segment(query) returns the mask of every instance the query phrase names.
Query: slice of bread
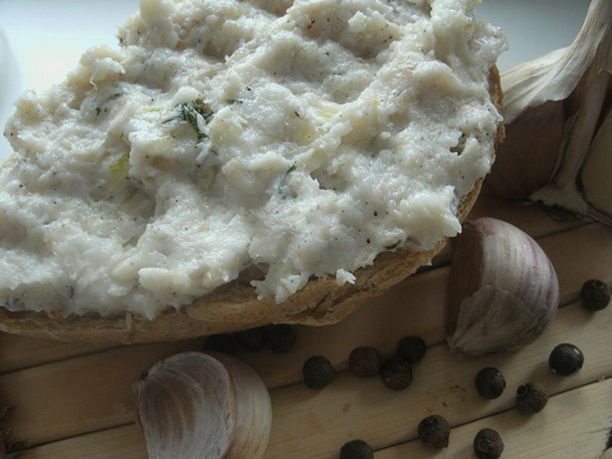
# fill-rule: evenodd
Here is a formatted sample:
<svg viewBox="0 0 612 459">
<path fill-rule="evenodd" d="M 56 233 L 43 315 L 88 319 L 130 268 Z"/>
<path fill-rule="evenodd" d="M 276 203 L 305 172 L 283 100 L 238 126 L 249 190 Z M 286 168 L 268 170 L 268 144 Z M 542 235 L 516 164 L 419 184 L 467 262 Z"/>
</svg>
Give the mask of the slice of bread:
<svg viewBox="0 0 612 459">
<path fill-rule="evenodd" d="M 354 283 L 350 273 L 345 274 L 349 281 L 338 282 L 339 271 L 347 272 L 342 265 L 336 273 L 335 268 L 323 275 L 315 271 L 306 272 L 308 282 L 301 288 L 293 289 L 288 296 L 282 290 L 274 289 L 280 285 L 271 281 L 266 285 L 269 290 L 263 298 L 253 285 L 253 279 L 259 280 L 257 270 L 244 269 L 240 275 L 222 284 L 187 305 L 162 308 L 161 312 L 156 310 L 153 318 L 132 312 L 118 312 L 116 308 L 108 312 L 94 304 L 89 307 L 70 310 L 71 305 L 57 308 L 46 308 L 38 313 L 28 307 L 27 302 L 20 300 L 0 309 L 0 330 L 32 336 L 53 338 L 61 340 L 129 343 L 146 341 L 179 339 L 201 335 L 238 330 L 271 323 L 295 323 L 318 325 L 334 323 L 344 318 L 367 300 L 413 273 L 421 266 L 428 263 L 445 245 L 446 237 L 442 236 L 427 244 L 425 249 L 417 249 L 418 241 L 387 252 L 382 248 L 378 251 L 373 263 L 356 269 L 348 265 L 348 269 L 354 273 Z M 333 84 L 323 91 L 324 83 L 313 76 L 311 68 L 300 69 L 299 82 L 294 81 L 295 68 L 289 70 L 290 79 L 280 77 L 275 73 L 286 67 L 284 63 L 274 61 L 275 55 L 270 56 L 270 36 L 257 42 L 257 31 L 251 36 L 251 24 L 264 21 L 268 28 L 278 27 L 280 31 L 287 32 L 284 20 L 290 2 L 265 2 L 253 0 L 253 8 L 256 12 L 243 21 L 237 16 L 242 28 L 228 25 L 230 21 L 211 26 L 223 29 L 229 38 L 219 42 L 212 40 L 197 52 L 205 53 L 207 61 L 205 69 L 230 68 L 234 74 L 238 68 L 248 73 L 242 62 L 256 56 L 259 62 L 266 61 L 267 78 L 273 78 L 272 84 L 291 88 L 291 91 L 299 93 L 296 97 L 312 100 L 312 93 L 318 93 L 316 105 L 326 98 L 336 98 L 335 104 L 350 106 L 352 99 L 342 100 L 347 95 L 331 94 L 339 88 Z M 356 68 L 362 65 L 382 69 L 392 53 L 387 42 L 393 38 L 393 32 L 387 39 L 367 28 L 373 27 L 380 32 L 387 27 L 394 30 L 397 24 L 385 21 L 382 15 L 366 15 L 351 10 L 349 16 L 341 17 L 346 11 L 338 9 L 336 4 L 327 7 L 317 2 L 304 0 L 293 10 L 303 9 L 309 13 L 294 14 L 293 21 L 305 23 L 297 27 L 297 33 L 291 32 L 288 36 L 295 40 L 296 49 L 307 49 L 316 56 L 325 54 L 323 43 L 332 42 L 331 50 L 338 49 Z M 77 116 L 95 119 L 109 109 L 109 103 L 122 96 L 113 84 L 133 77 L 134 68 L 130 67 L 129 58 L 103 50 L 95 50 L 83 58 L 95 60 L 83 63 L 85 71 L 75 72 L 58 92 L 70 99 L 64 102 L 58 96 L 47 98 L 44 104 L 40 105 L 36 98 L 29 96 L 20 104 L 18 114 L 7 131 L 19 138 L 19 131 L 33 129 L 27 133 L 38 132 L 42 136 L 46 135 L 53 136 L 54 121 L 48 122 L 40 115 L 52 104 L 51 119 L 59 111 L 80 110 Z M 186 0 L 182 0 L 185 11 L 173 11 L 173 22 L 159 22 L 159 11 L 150 11 L 145 7 L 139 16 L 132 18 L 120 33 L 121 40 L 128 45 L 153 53 L 144 58 L 146 65 L 154 66 L 157 59 L 162 59 L 169 53 L 174 53 L 169 59 L 175 59 L 177 54 L 190 52 L 187 43 L 194 38 L 189 35 L 188 27 L 199 27 L 193 21 L 210 20 L 211 15 L 195 20 L 194 11 L 188 9 L 197 4 Z M 173 133 L 179 137 L 184 135 L 198 148 L 208 143 L 209 136 L 214 142 L 221 136 L 234 135 L 225 130 L 216 133 L 219 122 L 206 124 L 207 104 L 198 100 L 197 105 L 189 106 L 181 102 L 185 92 L 179 88 L 172 96 L 172 101 L 178 109 L 176 117 L 162 120 L 161 126 L 178 126 Z M 50 167 L 30 149 L 41 146 L 26 135 L 13 141 L 17 154 L 2 167 L 6 177 L 11 177 L 9 169 L 26 169 L 19 163 L 25 158 L 36 165 L 37 171 Z M 455 190 L 459 203 L 453 212 L 460 222 L 464 219 L 477 198 L 483 174 L 481 174 L 461 192 Z M 495 148 L 503 138 L 503 126 L 500 121 L 497 125 L 497 132 L 484 132 L 483 137 L 491 141 L 484 141 L 479 151 L 472 146 L 471 154 L 476 154 L 478 159 L 485 158 L 485 163 L 492 162 Z M 139 159 L 135 149 L 129 150 L 129 156 L 119 156 L 114 161 L 105 146 L 93 151 L 93 157 L 98 153 L 105 156 L 99 161 L 106 161 L 111 172 L 109 182 L 114 184 L 112 174 L 127 167 L 127 160 L 134 167 L 133 162 Z M 501 110 L 501 92 L 497 70 L 494 65 L 488 69 L 488 81 L 485 67 L 483 84 L 490 97 L 487 103 Z M 175 164 L 162 155 L 148 162 L 150 156 L 143 154 L 140 159 L 145 162 L 144 170 L 159 169 L 164 174 L 171 173 Z M 300 129 L 298 139 L 295 132 L 287 134 L 297 149 L 304 147 L 302 152 L 313 153 L 308 149 L 314 140 L 309 137 L 316 136 L 308 129 Z M 447 49 L 453 41 L 442 37 L 436 53 L 453 55 L 455 51 Z M 423 83 L 430 86 L 433 93 L 439 90 L 439 85 L 450 86 L 455 84 L 453 79 L 441 80 Z M 20 228 L 9 221 L 5 231 L 4 239 L 0 238 L 6 248 L 12 241 L 10 231 Z M 86 112 L 90 94 L 96 95 L 98 91 L 104 95 L 99 105 L 90 107 L 89 113 Z M 113 195 L 92 192 L 88 189 L 88 198 L 113 201 Z M 79 142 L 78 137 L 69 147 L 70 155 L 92 154 L 87 148 L 79 150 L 73 146 Z M 152 8 L 173 8 L 171 2 L 159 1 L 147 3 Z M 349 25 L 342 33 L 347 35 L 338 35 L 338 24 L 326 28 L 324 20 L 327 16 L 328 22 Z M 148 90 L 153 83 L 148 74 L 144 73 L 137 78 Z M 25 191 L 42 194 L 55 192 L 55 187 L 42 192 L 36 185 Z M 122 112 L 115 115 L 125 123 L 131 122 L 121 114 L 132 108 L 127 104 L 122 106 Z M 397 115 L 393 122 L 404 125 L 410 123 L 409 117 Z M 138 176 L 144 188 L 155 188 L 154 184 L 148 182 L 148 177 Z M 232 57 L 226 59 L 226 64 L 216 61 L 231 48 Z M 456 4 L 454 0 L 438 0 L 436 15 L 441 5 Z M 428 95 L 426 90 L 416 95 L 413 102 L 418 103 Z M 97 123 L 95 128 L 102 139 L 107 133 Z M 360 36 L 355 30 L 362 31 L 371 43 L 358 40 Z M 444 95 L 433 100 L 433 104 L 445 104 Z M 229 81 L 235 77 L 229 71 L 222 75 Z M 277 123 L 278 129 L 284 129 L 284 122 L 282 116 Z M 118 127 L 113 123 L 105 125 L 109 132 Z M 149 281 L 148 290 L 155 290 L 158 286 Z M 438 26 L 451 28 L 462 21 Z M 228 104 L 243 104 L 242 100 L 230 100 Z M 367 17 L 375 17 L 380 23 L 368 22 Z M 16 181 L 5 180 L 6 185 L 16 186 Z M 257 87 L 245 86 L 248 91 L 257 92 Z M 452 57 L 447 57 L 448 62 L 443 65 L 453 66 Z M 380 81 L 380 72 L 369 77 Z M 29 199 L 19 189 L 20 199 Z M 306 77 L 314 79 L 306 83 L 300 79 Z M 68 297 L 72 298 L 74 291 L 70 286 Z M 196 221 L 191 223 L 203 226 L 206 222 Z M 258 260 L 253 258 L 250 264 L 255 267 Z M 97 164 L 89 159 L 86 167 Z M 231 82 L 225 86 L 225 91 L 232 88 Z M 427 12 L 429 3 L 419 11 Z M 448 154 L 462 155 L 452 149 Z M 158 199 L 155 210 L 157 215 L 160 204 Z M 167 52 L 168 41 L 174 48 Z M 64 140 L 60 139 L 56 145 L 64 145 Z M 323 26 L 315 25 L 316 21 L 324 22 Z M 354 95 L 359 99 L 360 95 L 361 88 Z M 182 21 L 180 28 L 171 28 Z M 430 132 L 423 132 L 424 137 L 433 134 Z M 468 92 L 472 90 L 463 88 L 458 91 Z M 471 22 L 464 24 L 469 31 Z M 366 132 L 369 126 L 365 125 L 361 129 Z M 395 87 L 383 88 L 392 92 Z M 88 223 L 85 218 L 81 224 L 86 226 Z M 475 60 L 475 67 L 483 65 Z M 253 81 L 262 81 L 258 75 Z M 146 115 L 148 121 L 155 115 Z M 378 53 L 384 54 L 385 58 L 379 58 Z M 461 54 L 467 52 L 459 46 Z M 85 137 L 92 132 L 83 131 Z M 138 207 L 132 200 L 129 205 Z M 295 117 L 302 118 L 296 110 Z M 119 148 L 114 143 L 110 149 Z M 35 298 L 40 302 L 40 292 Z M 241 106 L 236 106 L 236 110 L 243 110 Z M 312 164 L 300 166 L 306 169 Z M 65 152 L 62 158 L 66 158 L 69 153 Z M 386 2 L 380 2 L 382 9 Z M 449 112 L 448 117 L 453 118 L 453 114 Z M 434 108 L 439 114 L 439 106 Z M 177 158 L 178 163 L 185 158 Z M 410 31 L 418 34 L 423 31 Z M 157 110 L 154 106 L 149 112 Z M 354 9 L 353 3 L 347 2 Z M 452 18 L 453 11 L 448 11 Z M 88 285 L 95 282 L 95 277 Z M 250 103 L 245 101 L 245 107 Z M 99 302 L 104 303 L 104 297 Z M 188 97 L 194 96 L 189 92 Z M 282 256 L 279 263 L 283 263 Z M 361 133 L 353 135 L 358 137 Z M 0 231 L 2 223 L 0 218 Z"/>
</svg>

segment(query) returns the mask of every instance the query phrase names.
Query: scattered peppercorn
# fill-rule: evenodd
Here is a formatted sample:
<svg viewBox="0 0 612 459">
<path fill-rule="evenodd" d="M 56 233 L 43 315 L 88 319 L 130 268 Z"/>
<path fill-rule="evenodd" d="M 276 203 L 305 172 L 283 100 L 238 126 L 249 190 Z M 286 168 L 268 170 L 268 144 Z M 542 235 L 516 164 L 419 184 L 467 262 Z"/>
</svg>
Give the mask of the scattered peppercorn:
<svg viewBox="0 0 612 459">
<path fill-rule="evenodd" d="M 549 396 L 539 385 L 528 383 L 518 387 L 516 395 L 516 401 L 518 410 L 525 414 L 534 414 L 541 411 L 547 403 Z"/>
<path fill-rule="evenodd" d="M 269 349 L 276 353 L 285 353 L 291 350 L 295 344 L 295 333 L 294 328 L 290 325 L 282 324 L 268 326 L 266 330 L 267 337 L 266 342 Z"/>
<path fill-rule="evenodd" d="M 374 457 L 373 451 L 369 444 L 362 440 L 354 440 L 344 444 L 341 449 L 340 458 L 343 459 L 373 459 Z"/>
<path fill-rule="evenodd" d="M 606 308 L 610 302 L 611 295 L 610 290 L 605 282 L 597 279 L 591 279 L 584 283 L 581 289 L 581 299 L 583 307 L 592 311 L 597 311 Z"/>
<path fill-rule="evenodd" d="M 496 459 L 500 457 L 504 449 L 504 444 L 498 432 L 492 429 L 486 428 L 479 431 L 475 437 L 473 443 L 473 450 L 478 459 Z"/>
<path fill-rule="evenodd" d="M 426 352 L 427 348 L 425 343 L 423 339 L 417 336 L 407 336 L 400 340 L 397 346 L 397 354 L 404 358 L 411 364 L 419 362 L 424 356 Z"/>
<path fill-rule="evenodd" d="M 335 371 L 329 360 L 322 356 L 312 356 L 303 364 L 303 376 L 306 386 L 313 389 L 320 389 L 328 385 L 333 379 L 335 375 Z"/>
<path fill-rule="evenodd" d="M 371 377 L 379 374 L 382 364 L 383 359 L 382 356 L 378 350 L 372 347 L 361 346 L 354 349 L 349 356 L 349 368 L 350 372 L 359 377 Z"/>
<path fill-rule="evenodd" d="M 447 447 L 449 443 L 450 429 L 450 425 L 444 417 L 439 415 L 431 415 L 421 420 L 418 426 L 418 438 L 426 445 L 434 448 L 441 449 Z"/>
<path fill-rule="evenodd" d="M 412 369 L 409 363 L 404 358 L 397 356 L 395 356 L 383 363 L 380 374 L 385 386 L 393 390 L 404 390 L 412 383 Z"/>
<path fill-rule="evenodd" d="M 577 372 L 582 368 L 584 361 L 584 356 L 581 350 L 573 344 L 567 343 L 563 343 L 556 346 L 552 351 L 548 360 L 550 368 L 557 374 L 561 376 L 568 376 Z"/>
<path fill-rule="evenodd" d="M 233 355 L 239 352 L 239 347 L 238 343 L 234 337 L 228 334 L 214 334 L 216 335 L 211 335 L 206 338 L 203 347 L 204 350 L 207 351 L 219 352 Z"/>
<path fill-rule="evenodd" d="M 506 385 L 505 379 L 502 373 L 497 368 L 489 367 L 485 367 L 478 372 L 475 378 L 475 387 L 481 397 L 488 399 L 494 399 L 500 396 L 504 390 Z"/>
<path fill-rule="evenodd" d="M 266 346 L 266 341 L 267 337 L 264 327 L 258 327 L 237 332 L 234 336 L 240 345 L 246 350 L 255 352 L 260 351 Z"/>
</svg>

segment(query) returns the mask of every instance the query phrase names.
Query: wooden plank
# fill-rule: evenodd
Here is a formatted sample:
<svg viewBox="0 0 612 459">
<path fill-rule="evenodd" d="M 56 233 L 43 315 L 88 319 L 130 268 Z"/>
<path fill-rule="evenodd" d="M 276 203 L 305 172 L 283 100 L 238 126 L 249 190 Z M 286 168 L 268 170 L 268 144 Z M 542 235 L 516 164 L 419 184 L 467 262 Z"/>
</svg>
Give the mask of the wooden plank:
<svg viewBox="0 0 612 459">
<path fill-rule="evenodd" d="M 370 345 L 390 354 L 401 337 L 411 334 L 420 335 L 430 346 L 444 341 L 444 299 L 448 268 L 444 267 L 421 273 L 407 279 L 373 300 L 339 324 L 325 327 L 296 327 L 297 343 L 292 353 L 276 356 L 269 353 L 245 353 L 240 356 L 257 370 L 269 387 L 275 388 L 301 379 L 301 363 L 311 355 L 326 354 L 336 368 L 342 369 L 346 368 L 348 356 L 353 348 L 359 345 Z M 547 252 L 556 268 L 560 280 L 561 304 L 567 304 L 576 300 L 583 281 L 591 277 L 601 278 L 612 284 L 612 229 L 594 223 L 566 233 L 560 233 L 540 239 L 543 249 Z"/>
<path fill-rule="evenodd" d="M 14 406 L 2 420 L 2 431 L 11 431 L 8 442 L 23 441 L 32 445 L 71 436 L 78 432 L 93 431 L 134 421 L 133 412 L 131 385 L 145 369 L 165 356 L 188 350 L 201 349 L 201 339 L 171 343 L 148 345 L 137 345 L 34 367 L 0 376 L 0 392 L 2 399 Z"/>
<path fill-rule="evenodd" d="M 560 218 L 558 214 L 538 205 L 519 203 L 511 201 L 503 201 L 497 198 L 483 194 L 479 198 L 469 218 L 476 218 L 480 216 L 491 216 L 508 221 L 520 227 L 534 237 L 539 237 L 564 231 L 584 225 L 586 221 L 576 218 Z M 45 363 L 112 348 L 116 346 L 89 344 L 81 344 L 65 343 L 41 339 L 36 339 L 0 333 L 0 374 Z M 432 266 L 440 266 L 448 263 L 450 256 L 450 249 L 448 248 L 435 259 Z M 374 308 L 380 301 L 375 301 Z"/>
<path fill-rule="evenodd" d="M 49 458 L 68 459 L 104 459 L 118 458 L 125 459 L 146 459 L 147 455 L 144 440 L 142 433 L 134 423 L 128 425 L 114 428 L 90 434 L 59 441 L 23 451 L 17 458 L 22 459 L 45 459 Z"/>
<path fill-rule="evenodd" d="M 612 376 L 612 336 L 609 332 L 612 321 L 612 308 L 594 315 L 575 305 L 563 309 L 542 337 L 530 346 L 515 353 L 463 360 L 450 354 L 444 344 L 431 348 L 423 361 L 415 366 L 415 381 L 407 391 L 395 392 L 386 389 L 378 378 L 361 380 L 343 371 L 328 387 L 320 391 L 313 391 L 300 384 L 286 387 L 272 391 L 274 418 L 270 443 L 265 458 L 336 458 L 340 447 L 344 442 L 357 438 L 365 439 L 378 450 L 416 438 L 416 427 L 420 419 L 431 413 L 443 414 L 454 425 L 466 424 L 510 409 L 514 403 L 514 392 L 519 384 L 529 381 L 542 383 L 551 394 L 562 393 L 595 381 Z M 135 426 L 123 426 L 118 432 L 113 429 L 92 434 L 110 458 L 142 459 L 142 437 Z M 554 375 L 548 368 L 546 362 L 549 350 L 561 341 L 577 344 L 585 354 L 585 365 L 577 375 L 565 378 Z M 505 374 L 508 385 L 505 393 L 497 400 L 487 401 L 480 398 L 472 387 L 474 374 L 483 366 L 496 366 Z M 88 453 L 89 434 L 31 449 L 23 458 L 45 457 L 50 459 L 75 458 Z M 553 430 L 557 422 L 564 426 L 562 418 L 555 418 L 555 408 L 558 399 L 553 397 L 544 411 L 537 416 L 538 425 L 544 418 Z M 528 427 L 527 418 L 519 418 L 516 423 Z M 135 443 L 141 445 L 141 450 L 133 450 Z M 527 457 L 541 457 L 530 453 Z"/>
<path fill-rule="evenodd" d="M 433 451 L 416 440 L 376 452 L 376 459 L 403 459 L 472 457 L 472 443 L 474 437 L 481 428 L 492 428 L 499 432 L 502 437 L 505 447 L 502 457 L 514 458 L 529 457 L 545 459 L 599 458 L 603 453 L 612 425 L 612 380 L 608 379 L 551 397 L 546 409 L 530 420 L 513 410 L 457 427 L 452 429 L 448 448 L 438 452 Z"/>
<path fill-rule="evenodd" d="M 451 355 L 445 345 L 438 345 L 429 350 L 423 362 L 415 366 L 414 382 L 407 391 L 393 392 L 385 388 L 379 379 L 359 379 L 344 372 L 329 386 L 317 393 L 299 384 L 273 391 L 273 404 L 274 416 L 271 440 L 266 458 L 303 457 L 337 458 L 339 447 L 347 441 L 357 438 L 364 439 L 377 449 L 416 438 L 416 428 L 421 418 L 434 413 L 444 415 L 452 425 L 460 425 L 508 409 L 514 405 L 514 392 L 520 384 L 530 381 L 542 383 L 551 394 L 558 393 L 612 375 L 612 335 L 609 331 L 612 324 L 612 307 L 602 311 L 596 318 L 576 305 L 562 309 L 557 318 L 535 344 L 514 353 L 478 359 L 461 359 Z M 585 365 L 578 374 L 567 378 L 558 377 L 549 370 L 547 360 L 550 350 L 560 342 L 573 342 L 585 352 Z M 488 401 L 481 399 L 473 388 L 473 378 L 477 371 L 484 366 L 496 366 L 505 374 L 507 382 L 507 391 L 499 399 Z"/>
<path fill-rule="evenodd" d="M 84 344 L 66 343 L 43 339 L 38 339 L 19 336 L 0 332 L 0 374 L 41 364 L 86 354 L 111 348 L 108 344 Z"/>
<path fill-rule="evenodd" d="M 0 376 L 0 392 L 17 407 L 4 423 L 12 427 L 12 440 L 28 440 L 35 444 L 104 428 L 131 421 L 131 398 L 130 385 L 140 372 L 154 361 L 179 350 L 199 348 L 199 341 L 134 346 L 68 360 L 11 373 Z M 391 351 L 398 339 L 405 334 L 422 334 L 429 343 L 438 343 L 443 340 L 444 288 L 448 268 L 441 268 L 412 277 L 342 323 L 333 326 L 317 328 L 298 327 L 298 345 L 294 351 L 286 355 L 256 354 L 244 353 L 242 357 L 260 373 L 269 387 L 277 387 L 301 380 L 301 363 L 310 355 L 325 354 L 339 370 L 344 368 L 350 350 L 358 345 L 368 344 L 376 346 L 385 352 Z M 558 267 L 563 299 L 574 298 L 583 279 L 594 274 L 612 281 L 612 230 L 596 224 L 544 238 L 542 244 Z M 44 394 L 39 390 L 41 381 L 45 382 Z"/>
</svg>

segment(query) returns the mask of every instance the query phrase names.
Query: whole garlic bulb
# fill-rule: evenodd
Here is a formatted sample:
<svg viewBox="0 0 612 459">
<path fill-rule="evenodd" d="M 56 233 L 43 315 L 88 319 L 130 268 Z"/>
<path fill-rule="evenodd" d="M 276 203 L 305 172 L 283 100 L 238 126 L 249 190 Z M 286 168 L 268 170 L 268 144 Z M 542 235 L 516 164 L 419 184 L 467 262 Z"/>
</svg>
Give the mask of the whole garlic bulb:
<svg viewBox="0 0 612 459">
<path fill-rule="evenodd" d="M 552 206 L 558 206 L 612 225 L 612 181 L 608 179 L 612 171 L 612 76 L 612 2 L 608 0 L 592 0 L 583 25 L 576 38 L 570 46 L 552 52 L 535 60 L 520 64 L 502 73 L 501 80 L 504 97 L 504 119 L 506 126 L 506 139 L 497 153 L 495 163 L 485 182 L 487 188 L 502 197 L 523 197 Z"/>
<path fill-rule="evenodd" d="M 157 459 L 176 458 L 187 459 L 220 459 L 261 458 L 264 452 L 270 435 L 272 414 L 269 394 L 263 382 L 253 370 L 241 361 L 224 354 L 208 354 L 196 352 L 187 352 L 174 355 L 152 366 L 141 379 L 135 382 L 134 387 L 137 403 L 139 421 L 145 436 L 149 458 Z"/>
<path fill-rule="evenodd" d="M 494 218 L 480 218 L 473 221 L 465 222 L 462 233 L 455 242 L 447 294 L 447 318 L 448 342 L 451 349 L 470 355 L 482 355 L 514 348 L 529 343 L 540 335 L 557 310 L 559 298 L 559 286 L 556 274 L 551 262 L 535 240 L 513 225 Z"/>
</svg>

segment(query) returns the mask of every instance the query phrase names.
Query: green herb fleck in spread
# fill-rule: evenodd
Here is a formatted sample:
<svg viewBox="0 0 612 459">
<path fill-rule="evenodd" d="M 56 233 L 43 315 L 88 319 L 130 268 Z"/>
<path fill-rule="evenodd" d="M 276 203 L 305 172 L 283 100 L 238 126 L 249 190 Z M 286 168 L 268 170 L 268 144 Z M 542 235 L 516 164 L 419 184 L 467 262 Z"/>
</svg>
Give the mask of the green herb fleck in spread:
<svg viewBox="0 0 612 459">
<path fill-rule="evenodd" d="M 198 142 L 208 136 L 200 129 L 198 123 L 198 115 L 202 116 L 205 123 L 208 123 L 213 114 L 213 112 L 209 106 L 201 100 L 199 99 L 191 102 L 178 105 L 179 118 L 184 121 L 190 124 L 196 133 Z"/>
</svg>

